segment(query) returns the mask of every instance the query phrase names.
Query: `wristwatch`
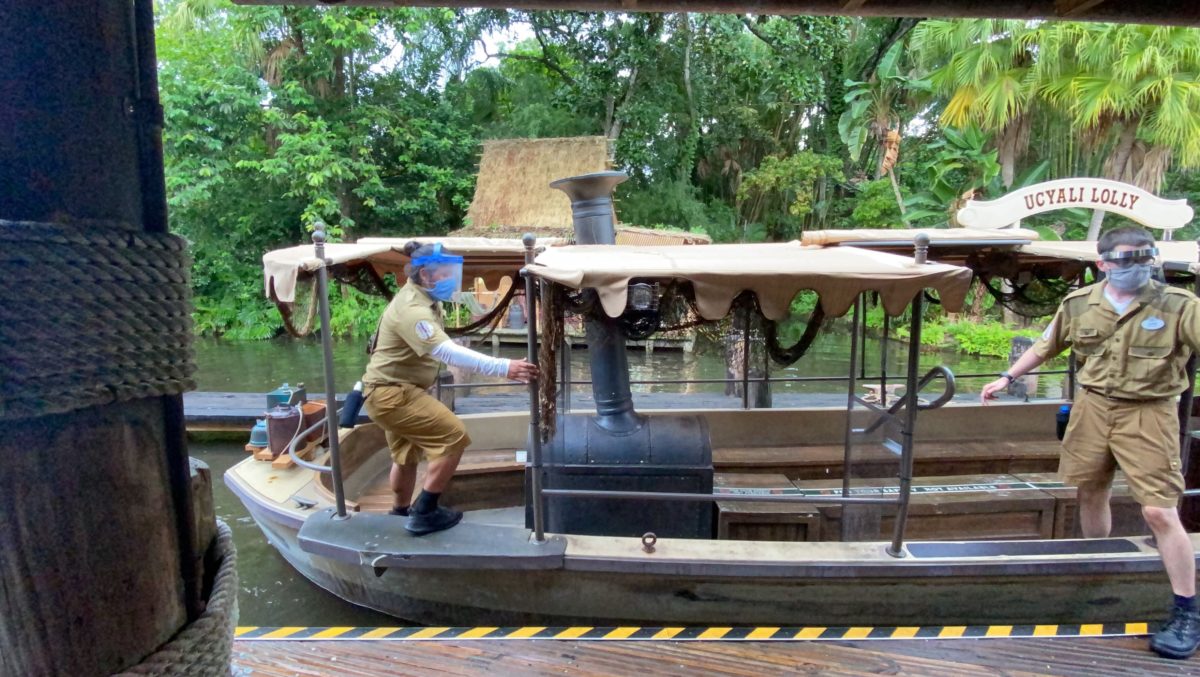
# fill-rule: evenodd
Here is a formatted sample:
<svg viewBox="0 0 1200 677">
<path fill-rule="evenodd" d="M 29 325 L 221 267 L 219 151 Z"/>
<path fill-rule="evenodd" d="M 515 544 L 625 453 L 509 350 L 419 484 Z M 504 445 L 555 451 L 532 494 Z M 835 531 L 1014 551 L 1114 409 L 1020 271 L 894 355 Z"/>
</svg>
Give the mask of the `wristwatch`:
<svg viewBox="0 0 1200 677">
<path fill-rule="evenodd" d="M 1008 379 L 1010 384 L 1015 382 L 1016 378 L 1008 371 L 1002 371 L 999 376 Z"/>
</svg>

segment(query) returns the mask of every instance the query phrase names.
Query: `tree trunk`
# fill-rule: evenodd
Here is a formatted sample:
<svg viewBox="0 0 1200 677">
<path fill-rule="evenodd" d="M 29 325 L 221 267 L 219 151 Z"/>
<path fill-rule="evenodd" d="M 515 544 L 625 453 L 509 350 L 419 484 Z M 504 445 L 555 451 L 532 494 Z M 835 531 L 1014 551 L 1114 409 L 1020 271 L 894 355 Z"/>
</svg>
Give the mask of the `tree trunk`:
<svg viewBox="0 0 1200 677">
<path fill-rule="evenodd" d="M 1106 178 L 1121 180 L 1126 174 L 1126 167 L 1130 160 L 1141 117 L 1136 117 L 1125 122 L 1116 147 L 1113 152 L 1111 167 Z M 1094 211 L 1087 235 L 1087 240 L 1097 240 L 1100 235 L 1102 224 L 1106 214 L 1105 210 L 1098 209 Z"/>
<path fill-rule="evenodd" d="M 906 216 L 906 210 L 894 171 L 894 170 L 887 172 L 890 180 L 902 219 L 907 224 L 908 220 Z"/>
<path fill-rule="evenodd" d="M 621 112 L 629 103 L 636 87 L 639 70 L 635 65 L 631 70 L 628 86 L 620 107 L 616 108 L 611 116 L 611 125 L 606 131 L 605 135 L 609 140 L 610 144 L 614 147 L 618 140 L 622 130 L 622 123 Z"/>
<path fill-rule="evenodd" d="M 1001 167 L 1001 176 L 1003 185 L 1006 190 L 1011 188 L 1015 180 L 1016 133 L 1009 130 L 1001 136 L 999 150 L 999 156 Z"/>
<path fill-rule="evenodd" d="M 680 29 L 685 35 L 685 46 L 682 77 L 688 106 L 688 124 L 686 128 L 682 145 L 684 151 L 679 163 L 679 179 L 686 182 L 691 175 L 695 159 L 696 139 L 698 135 L 699 123 L 697 110 L 691 78 L 691 61 L 694 38 L 691 28 L 689 14 L 685 12 L 680 12 Z"/>
</svg>

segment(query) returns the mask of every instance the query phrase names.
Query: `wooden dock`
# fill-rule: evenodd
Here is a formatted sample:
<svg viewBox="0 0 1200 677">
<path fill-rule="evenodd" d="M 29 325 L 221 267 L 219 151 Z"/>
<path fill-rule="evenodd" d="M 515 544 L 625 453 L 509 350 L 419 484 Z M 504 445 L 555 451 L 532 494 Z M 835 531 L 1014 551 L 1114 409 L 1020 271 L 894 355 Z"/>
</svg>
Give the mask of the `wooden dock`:
<svg viewBox="0 0 1200 677">
<path fill-rule="evenodd" d="M 1200 659 L 1176 661 L 1160 658 L 1148 651 L 1146 637 L 1099 638 L 803 641 L 763 642 L 582 641 L 562 640 L 365 641 L 235 641 L 232 674 L 239 676 L 379 676 L 444 674 L 463 675 L 671 675 L 688 674 L 761 676 L 778 674 L 963 676 L 968 675 L 1193 675 L 1200 671 Z"/>
</svg>

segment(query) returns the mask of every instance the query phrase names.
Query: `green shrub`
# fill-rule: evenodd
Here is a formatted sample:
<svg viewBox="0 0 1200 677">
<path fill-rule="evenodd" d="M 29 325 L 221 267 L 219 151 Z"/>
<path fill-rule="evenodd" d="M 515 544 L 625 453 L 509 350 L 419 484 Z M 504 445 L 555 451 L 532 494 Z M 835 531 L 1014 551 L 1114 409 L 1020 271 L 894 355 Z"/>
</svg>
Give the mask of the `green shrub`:
<svg viewBox="0 0 1200 677">
<path fill-rule="evenodd" d="M 969 321 L 960 321 L 946 326 L 946 332 L 955 342 L 960 351 L 984 356 L 1005 357 L 1010 354 L 1012 339 L 1016 336 L 1036 337 L 1041 333 L 1036 329 L 1013 329 L 994 321 L 973 322 Z"/>
</svg>

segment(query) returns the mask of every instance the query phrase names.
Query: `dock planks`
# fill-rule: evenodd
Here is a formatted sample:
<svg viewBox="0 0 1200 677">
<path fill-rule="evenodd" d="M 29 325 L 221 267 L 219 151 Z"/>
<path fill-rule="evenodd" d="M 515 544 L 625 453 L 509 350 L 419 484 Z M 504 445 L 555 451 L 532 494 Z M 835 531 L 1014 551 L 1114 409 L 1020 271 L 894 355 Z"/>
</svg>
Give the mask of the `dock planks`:
<svg viewBox="0 0 1200 677">
<path fill-rule="evenodd" d="M 399 642 L 377 641 L 236 641 L 233 653 L 233 675 L 270 677 L 343 675 L 350 677 L 441 674 L 464 675 L 637 675 L 645 676 L 693 674 L 758 676 L 791 673 L 834 675 L 888 674 L 956 677 L 963 675 L 1095 675 L 1112 674 L 1177 675 L 1196 674 L 1200 660 L 1176 661 L 1160 658 L 1147 651 L 1145 637 L 1075 639 L 998 639 L 805 642 L 605 642 L 536 640 Z"/>
</svg>

